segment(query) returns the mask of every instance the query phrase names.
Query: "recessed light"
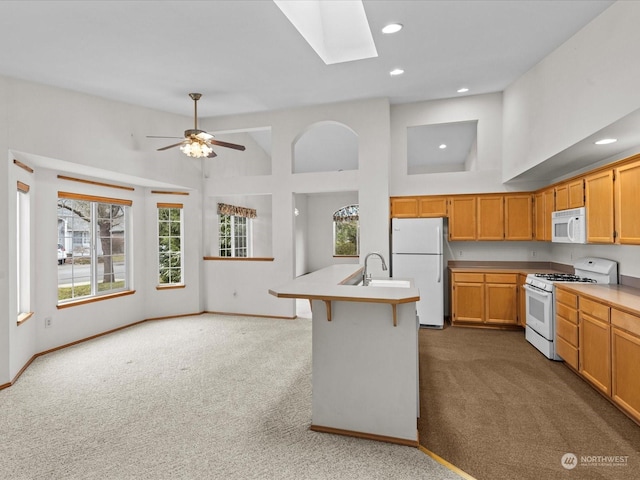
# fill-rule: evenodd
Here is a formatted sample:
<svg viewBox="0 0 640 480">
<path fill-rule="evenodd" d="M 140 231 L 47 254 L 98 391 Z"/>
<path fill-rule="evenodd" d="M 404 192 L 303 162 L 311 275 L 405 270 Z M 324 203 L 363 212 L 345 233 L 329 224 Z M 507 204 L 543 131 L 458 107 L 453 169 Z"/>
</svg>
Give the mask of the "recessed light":
<svg viewBox="0 0 640 480">
<path fill-rule="evenodd" d="M 469 91 L 469 88 L 464 87 L 459 89 L 458 88 L 457 93 L 465 93 Z"/>
<path fill-rule="evenodd" d="M 606 139 L 602 139 L 595 142 L 595 144 L 600 145 L 604 145 L 613 143 L 617 142 L 617 139 L 611 138 L 604 138 Z"/>
<path fill-rule="evenodd" d="M 404 73 L 404 70 L 399 68 L 397 68 L 393 70 L 388 73 L 392 76 L 396 76 L 401 75 Z"/>
<path fill-rule="evenodd" d="M 396 33 L 402 29 L 404 25 L 397 23 L 391 23 L 382 28 L 382 33 L 387 34 L 391 34 Z"/>
<path fill-rule="evenodd" d="M 440 146 L 439 144 L 439 149 L 446 149 L 447 147 L 447 145 L 445 144 L 441 144 Z"/>
</svg>

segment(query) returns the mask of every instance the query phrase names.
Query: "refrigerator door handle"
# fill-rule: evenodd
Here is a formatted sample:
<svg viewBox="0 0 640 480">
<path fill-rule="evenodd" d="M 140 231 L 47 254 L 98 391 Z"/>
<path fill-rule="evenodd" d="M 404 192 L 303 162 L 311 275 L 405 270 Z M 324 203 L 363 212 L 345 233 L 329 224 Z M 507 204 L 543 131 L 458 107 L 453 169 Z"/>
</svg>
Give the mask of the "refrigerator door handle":
<svg viewBox="0 0 640 480">
<path fill-rule="evenodd" d="M 442 243 L 443 241 L 440 227 L 437 227 L 438 245 L 438 252 L 440 256 L 440 268 L 438 269 L 437 278 L 437 283 L 440 283 L 442 279 L 443 263 L 443 247 Z"/>
</svg>

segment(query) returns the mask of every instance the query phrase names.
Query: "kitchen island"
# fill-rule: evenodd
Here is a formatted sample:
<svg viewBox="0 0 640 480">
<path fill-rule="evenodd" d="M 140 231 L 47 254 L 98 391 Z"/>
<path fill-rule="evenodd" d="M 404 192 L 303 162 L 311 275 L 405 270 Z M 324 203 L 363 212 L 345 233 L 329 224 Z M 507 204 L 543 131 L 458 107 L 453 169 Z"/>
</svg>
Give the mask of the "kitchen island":
<svg viewBox="0 0 640 480">
<path fill-rule="evenodd" d="M 412 283 L 406 289 L 395 286 L 360 286 L 362 267 L 358 265 L 335 265 L 298 278 L 268 292 L 280 298 L 310 299 L 312 309 L 312 430 L 354 436 L 418 447 L 417 419 L 419 413 L 418 364 L 418 328 L 415 302 L 419 300 L 419 293 Z"/>
</svg>

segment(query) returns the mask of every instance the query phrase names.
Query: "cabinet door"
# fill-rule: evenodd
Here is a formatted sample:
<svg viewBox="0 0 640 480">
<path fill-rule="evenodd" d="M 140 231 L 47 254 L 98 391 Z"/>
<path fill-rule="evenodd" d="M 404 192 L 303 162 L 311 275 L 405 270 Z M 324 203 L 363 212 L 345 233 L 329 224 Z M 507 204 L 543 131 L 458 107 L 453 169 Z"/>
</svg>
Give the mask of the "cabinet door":
<svg viewBox="0 0 640 480">
<path fill-rule="evenodd" d="M 568 183 L 568 199 L 569 203 L 568 208 L 577 208 L 585 206 L 584 180 L 585 179 L 580 178 L 580 179 L 572 181 Z"/>
<path fill-rule="evenodd" d="M 503 284 L 485 283 L 486 305 L 486 309 L 485 322 L 489 324 L 496 324 L 517 325 L 517 286 L 515 283 L 511 284 Z"/>
<path fill-rule="evenodd" d="M 555 209 L 559 211 L 564 210 L 569 208 L 569 188 L 567 183 L 555 186 Z"/>
<path fill-rule="evenodd" d="M 638 218 L 640 210 L 640 162 L 634 162 L 634 163 L 616 168 L 615 174 L 615 209 L 617 240 L 616 241 L 623 244 L 640 244 L 640 222 Z"/>
<path fill-rule="evenodd" d="M 607 170 L 585 177 L 585 183 L 587 228 L 587 242 L 592 243 L 614 243 L 614 193 L 613 170 Z"/>
<path fill-rule="evenodd" d="M 640 422 L 640 317 L 623 312 L 613 308 L 611 311 L 612 333 L 612 399 L 636 420 Z"/>
<path fill-rule="evenodd" d="M 534 194 L 534 236 L 536 240 L 540 241 L 544 241 L 545 232 L 544 217 L 544 196 L 541 192 Z"/>
<path fill-rule="evenodd" d="M 504 240 L 504 199 L 502 195 L 498 196 L 479 196 L 477 199 L 477 215 L 478 219 L 477 230 L 477 240 Z"/>
<path fill-rule="evenodd" d="M 526 325 L 526 291 L 524 287 L 526 280 L 526 274 L 519 274 L 518 285 L 518 320 L 518 324 L 524 328 Z"/>
<path fill-rule="evenodd" d="M 484 304 L 485 296 L 483 283 L 472 283 L 454 282 L 453 286 L 452 305 L 452 318 L 453 324 L 460 323 L 482 323 L 484 316 Z"/>
<path fill-rule="evenodd" d="M 532 197 L 530 194 L 504 195 L 505 219 L 505 240 L 517 240 L 528 241 L 533 239 L 533 216 Z"/>
<path fill-rule="evenodd" d="M 552 189 L 548 189 L 543 192 L 544 204 L 544 216 L 543 220 L 544 226 L 544 241 L 551 241 L 552 237 L 552 224 L 551 219 L 552 213 L 555 209 L 554 190 Z"/>
<path fill-rule="evenodd" d="M 429 196 L 427 197 L 418 197 L 418 213 L 420 217 L 447 217 L 447 197 L 443 196 Z"/>
<path fill-rule="evenodd" d="M 411 218 L 418 217 L 418 202 L 417 198 L 413 197 L 392 197 L 390 200 L 391 217 L 396 218 Z"/>
<path fill-rule="evenodd" d="M 580 311 L 579 340 L 579 372 L 597 388 L 607 395 L 611 396 L 611 355 L 610 324 L 601 321 Z"/>
<path fill-rule="evenodd" d="M 476 196 L 456 196 L 449 198 L 449 240 L 456 241 L 454 240 L 464 241 L 476 239 Z"/>
</svg>

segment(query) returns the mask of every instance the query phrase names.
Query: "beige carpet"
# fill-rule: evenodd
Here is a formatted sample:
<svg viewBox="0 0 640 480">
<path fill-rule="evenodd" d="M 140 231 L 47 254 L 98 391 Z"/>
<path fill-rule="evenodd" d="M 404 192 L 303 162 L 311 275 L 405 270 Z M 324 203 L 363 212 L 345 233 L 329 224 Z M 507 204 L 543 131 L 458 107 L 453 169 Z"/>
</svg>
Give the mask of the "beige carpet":
<svg viewBox="0 0 640 480">
<path fill-rule="evenodd" d="M 309 431 L 311 416 L 311 324 L 309 319 L 279 320 L 207 315 L 148 322 L 35 359 L 15 385 L 0 392 L 0 480 L 124 479 L 460 479 L 416 448 L 412 448 Z"/>
<path fill-rule="evenodd" d="M 522 332 L 514 332 L 451 327 L 439 330 L 420 330 L 421 401 L 420 440 L 424 446 L 480 480 L 518 479 L 523 480 L 571 479 L 577 480 L 596 479 L 640 479 L 640 428 L 561 363 L 548 360 L 526 341 Z M 567 453 L 575 453 L 579 464 L 570 471 L 561 466 L 561 457 Z M 629 456 L 625 464 L 597 461 L 597 456 Z M 580 462 L 582 456 L 588 457 L 589 462 Z"/>
</svg>

